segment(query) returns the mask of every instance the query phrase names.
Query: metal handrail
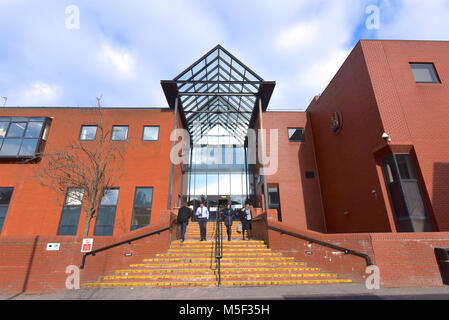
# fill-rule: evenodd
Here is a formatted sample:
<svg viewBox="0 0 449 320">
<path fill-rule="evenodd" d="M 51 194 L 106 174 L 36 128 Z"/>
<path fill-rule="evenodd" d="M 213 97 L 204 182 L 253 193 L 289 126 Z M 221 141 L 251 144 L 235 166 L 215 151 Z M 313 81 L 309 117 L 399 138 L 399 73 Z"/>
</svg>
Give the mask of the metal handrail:
<svg viewBox="0 0 449 320">
<path fill-rule="evenodd" d="M 222 225 L 221 221 L 220 208 L 217 213 L 216 229 L 215 236 L 215 258 L 217 263 L 218 281 L 218 287 L 222 286 L 221 285 L 221 260 L 223 257 L 223 240 Z"/>
<path fill-rule="evenodd" d="M 371 266 L 375 264 L 373 264 L 370 256 L 364 253 L 349 249 L 338 246 L 327 242 L 316 239 L 303 235 L 293 232 L 289 231 L 279 228 L 271 226 L 266 223 L 267 227 L 268 228 L 272 230 L 280 232 L 281 234 L 285 234 L 298 238 L 305 240 L 311 243 L 315 243 L 320 245 L 340 251 L 344 252 L 345 255 L 349 255 L 348 254 L 361 257 L 365 259 L 367 266 Z"/>
<path fill-rule="evenodd" d="M 80 269 L 84 269 L 85 263 L 87 256 L 91 255 L 95 257 L 96 253 L 110 249 L 127 243 L 130 244 L 135 241 L 144 238 L 151 236 L 155 234 L 160 234 L 160 233 L 171 229 L 173 223 L 171 223 L 169 227 L 162 228 L 153 232 L 138 236 L 134 237 L 130 239 L 118 242 L 89 252 L 83 254 L 82 262 L 80 268 Z"/>
</svg>

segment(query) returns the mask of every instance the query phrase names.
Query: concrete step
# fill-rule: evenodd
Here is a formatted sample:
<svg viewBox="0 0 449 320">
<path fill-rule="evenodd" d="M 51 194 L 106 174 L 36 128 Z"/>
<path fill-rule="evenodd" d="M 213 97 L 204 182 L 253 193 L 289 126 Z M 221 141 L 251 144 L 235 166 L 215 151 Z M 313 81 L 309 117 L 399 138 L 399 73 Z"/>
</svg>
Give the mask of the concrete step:
<svg viewBox="0 0 449 320">
<path fill-rule="evenodd" d="M 282 286 L 305 285 L 314 285 L 335 284 L 350 283 L 353 281 L 346 279 L 314 279 L 312 280 L 266 280 L 262 281 L 258 280 L 250 281 L 222 281 L 221 284 L 224 287 L 241 287 L 264 286 Z M 217 285 L 217 281 L 148 281 L 144 282 L 127 282 L 87 283 L 82 285 L 82 287 L 103 287 L 107 288 L 120 287 L 140 287 L 144 286 L 153 287 L 208 287 Z"/>
<path fill-rule="evenodd" d="M 252 274 L 221 274 L 221 280 L 295 280 L 310 279 L 308 280 L 317 279 L 336 279 L 338 274 L 326 273 L 290 273 L 286 274 L 266 273 L 254 273 Z M 156 280 L 154 281 L 167 280 L 172 280 L 176 281 L 180 280 L 187 281 L 212 281 L 217 280 L 218 274 L 209 274 L 189 273 L 187 274 L 168 274 L 146 275 L 122 275 L 106 276 L 102 277 L 101 281 L 120 281 L 124 280 L 141 281 Z"/>
<path fill-rule="evenodd" d="M 320 273 L 320 268 L 296 267 L 272 268 L 273 267 L 260 268 L 256 268 L 252 267 L 248 268 L 239 268 L 225 267 L 221 269 L 222 274 L 233 273 L 239 274 L 250 273 L 271 273 L 275 271 L 280 274 L 287 273 L 297 272 L 308 273 Z M 176 274 L 189 273 L 194 273 L 198 272 L 202 274 L 215 274 L 216 269 L 208 268 L 190 268 L 186 269 L 178 268 L 167 268 L 165 269 L 128 269 L 116 270 L 115 274 L 135 275 L 140 274 L 163 274 L 172 273 Z"/>
</svg>

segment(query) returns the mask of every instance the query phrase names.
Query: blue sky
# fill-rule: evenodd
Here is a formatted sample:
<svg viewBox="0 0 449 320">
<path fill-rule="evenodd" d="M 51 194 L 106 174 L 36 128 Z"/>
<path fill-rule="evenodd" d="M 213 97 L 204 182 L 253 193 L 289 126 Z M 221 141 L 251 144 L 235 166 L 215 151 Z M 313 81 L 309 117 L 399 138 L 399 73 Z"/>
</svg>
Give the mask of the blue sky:
<svg viewBox="0 0 449 320">
<path fill-rule="evenodd" d="M 277 84 L 269 109 L 305 109 L 313 97 L 323 91 L 359 39 L 388 39 L 449 40 L 449 0 L 247 0 L 243 1 L 229 0 L 135 0 L 119 1 L 97 0 L 0 0 L 0 97 L 7 97 L 7 106 L 95 106 L 97 96 L 102 95 L 104 106 L 140 106 L 167 107 L 159 81 L 173 78 L 214 46 L 221 44 L 266 80 L 276 80 Z M 368 30 L 365 23 L 369 16 L 365 9 L 372 4 L 379 8 L 380 28 Z M 65 9 L 74 4 L 79 10 L 79 28 L 68 29 L 66 23 L 73 15 Z"/>
</svg>

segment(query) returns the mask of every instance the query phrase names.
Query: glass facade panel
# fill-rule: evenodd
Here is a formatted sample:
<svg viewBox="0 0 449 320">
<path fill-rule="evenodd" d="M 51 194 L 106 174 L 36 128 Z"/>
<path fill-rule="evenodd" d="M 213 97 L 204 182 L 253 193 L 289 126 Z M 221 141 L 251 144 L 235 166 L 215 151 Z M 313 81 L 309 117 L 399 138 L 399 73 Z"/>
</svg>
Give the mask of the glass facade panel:
<svg viewBox="0 0 449 320">
<path fill-rule="evenodd" d="M 57 234 L 60 235 L 73 236 L 77 234 L 78 225 L 81 212 L 81 206 L 64 206 L 62 213 L 59 227 L 58 232 Z"/>
<path fill-rule="evenodd" d="M 153 188 L 136 188 L 133 211 L 131 226 L 131 231 L 145 226 L 149 225 L 151 220 L 152 201 L 153 195 Z"/>
<path fill-rule="evenodd" d="M 41 135 L 42 128 L 44 123 L 42 122 L 38 122 L 32 121 L 34 122 L 29 122 L 25 135 L 25 138 L 39 138 Z"/>
<path fill-rule="evenodd" d="M 393 154 L 383 159 L 383 168 L 391 202 L 394 209 L 397 231 L 400 232 L 432 232 L 433 228 L 426 208 L 413 160 L 410 154 Z"/>
<path fill-rule="evenodd" d="M 0 138 L 2 138 L 6 137 L 7 129 L 8 131 L 9 122 L 2 122 L 4 121 L 0 122 Z"/>
<path fill-rule="evenodd" d="M 231 194 L 234 195 L 239 195 L 243 194 L 243 187 L 242 178 L 243 178 L 241 173 L 232 173 L 231 176 Z"/>
<path fill-rule="evenodd" d="M 12 122 L 10 125 L 7 135 L 8 138 L 19 138 L 23 137 L 27 124 L 26 122 Z"/>
<path fill-rule="evenodd" d="M 78 226 L 82 208 L 82 202 L 84 195 L 84 190 L 77 188 L 70 188 L 67 192 L 62 212 L 59 226 L 57 235 L 73 236 L 77 234 Z"/>
<path fill-rule="evenodd" d="M 118 203 L 119 189 L 117 188 L 114 188 L 106 190 L 101 202 L 98 212 L 95 226 L 94 235 L 99 236 L 112 236 L 115 222 L 116 211 L 117 201 Z"/>
<path fill-rule="evenodd" d="M 188 201 L 204 198 L 210 210 L 212 219 L 217 208 L 217 203 L 221 196 L 231 196 L 232 202 L 238 202 L 237 206 L 244 206 L 246 199 L 251 198 L 253 192 L 248 183 L 252 179 L 252 171 L 246 166 L 245 155 L 246 151 L 243 145 L 239 142 L 226 130 L 220 126 L 216 126 L 203 136 L 198 141 L 192 148 L 192 161 L 191 166 L 185 166 L 185 175 L 182 198 Z"/>
<path fill-rule="evenodd" d="M 304 136 L 304 129 L 302 128 L 288 128 L 288 137 L 290 142 L 303 142 L 305 141 Z"/>
<path fill-rule="evenodd" d="M 410 155 L 402 154 L 400 154 L 396 156 L 398 166 L 401 179 L 417 179 L 416 172 L 414 169 L 413 161 Z"/>
<path fill-rule="evenodd" d="M 222 195 L 230 195 L 231 193 L 231 187 L 230 174 L 226 172 L 220 172 L 219 175 L 219 194 Z"/>
<path fill-rule="evenodd" d="M 144 127 L 143 136 L 143 140 L 146 141 L 158 141 L 159 137 L 159 127 L 157 126 L 146 126 Z"/>
<path fill-rule="evenodd" d="M 116 211 L 116 207 L 114 206 L 106 206 L 104 207 L 100 207 L 98 211 L 98 215 L 97 215 L 95 228 L 94 235 L 97 236 L 112 236 L 115 222 Z"/>
<path fill-rule="evenodd" d="M 22 139 L 4 139 L 0 153 L 1 156 L 17 156 L 22 142 Z"/>
<path fill-rule="evenodd" d="M 207 195 L 219 195 L 219 184 L 218 173 L 208 173 L 207 176 Z"/>
<path fill-rule="evenodd" d="M 1 233 L 4 222 L 5 221 L 8 209 L 11 199 L 13 191 L 13 188 L 0 188 L 0 233 Z"/>
<path fill-rule="evenodd" d="M 205 174 L 196 174 L 195 177 L 195 195 L 198 196 L 204 195 L 205 197 L 207 194 L 207 175 Z"/>
<path fill-rule="evenodd" d="M 24 139 L 19 153 L 20 156 L 31 156 L 35 154 L 36 154 L 39 141 L 38 139 Z"/>
<path fill-rule="evenodd" d="M 107 190 L 106 190 L 104 195 L 101 201 L 101 206 L 113 206 L 117 205 L 119 192 L 119 189 L 109 189 Z"/>
<path fill-rule="evenodd" d="M 80 140 L 84 140 L 89 141 L 95 140 L 97 132 L 97 126 L 82 126 L 80 136 Z"/>
<path fill-rule="evenodd" d="M 411 63 L 411 68 L 416 82 L 419 83 L 438 83 L 440 82 L 436 72 L 434 64 L 430 63 Z"/>
<path fill-rule="evenodd" d="M 111 137 L 112 140 L 115 141 L 123 141 L 127 140 L 128 132 L 128 127 L 126 126 L 113 126 Z"/>
</svg>

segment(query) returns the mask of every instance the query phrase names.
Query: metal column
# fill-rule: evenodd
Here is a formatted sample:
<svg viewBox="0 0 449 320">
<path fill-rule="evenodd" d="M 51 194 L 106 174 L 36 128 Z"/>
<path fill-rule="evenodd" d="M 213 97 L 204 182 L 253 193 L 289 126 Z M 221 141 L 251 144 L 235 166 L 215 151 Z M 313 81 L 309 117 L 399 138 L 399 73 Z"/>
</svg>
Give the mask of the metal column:
<svg viewBox="0 0 449 320">
<path fill-rule="evenodd" d="M 167 210 L 171 210 L 172 189 L 173 185 L 173 174 L 174 166 L 173 161 L 171 161 L 171 156 L 170 158 L 170 162 L 171 162 L 170 169 L 169 188 L 168 197 Z M 173 131 L 175 131 L 177 127 L 177 123 L 178 103 L 178 97 L 177 95 L 175 102 L 174 120 Z M 174 149 L 176 143 L 176 139 L 174 139 L 172 144 L 172 148 L 170 152 L 170 156 L 171 154 L 171 153 Z"/>
</svg>

